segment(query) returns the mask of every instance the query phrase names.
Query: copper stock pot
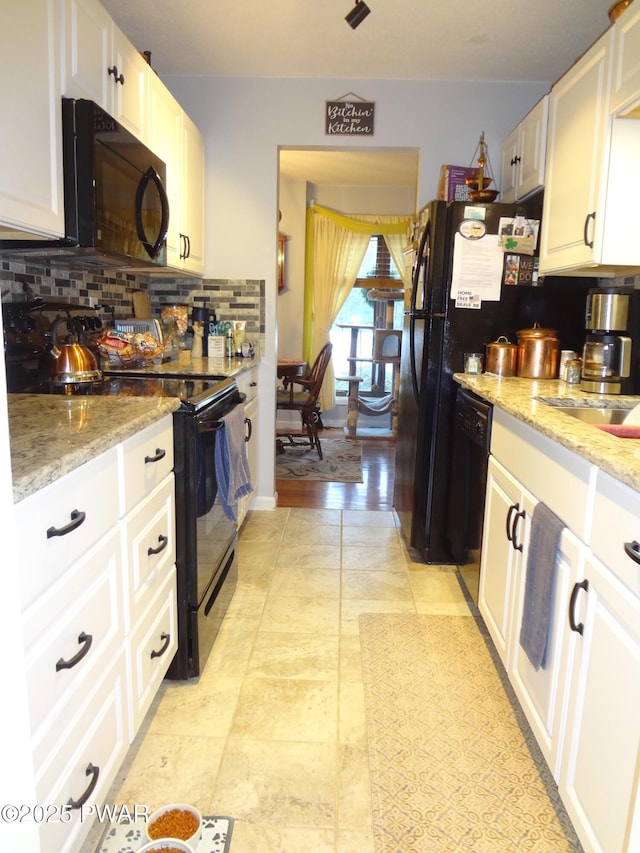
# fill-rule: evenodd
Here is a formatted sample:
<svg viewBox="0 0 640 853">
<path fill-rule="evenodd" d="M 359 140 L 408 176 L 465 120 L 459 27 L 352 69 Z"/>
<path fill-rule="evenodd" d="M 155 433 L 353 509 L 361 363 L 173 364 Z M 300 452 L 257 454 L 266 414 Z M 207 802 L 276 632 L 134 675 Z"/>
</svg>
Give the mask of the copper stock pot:
<svg viewBox="0 0 640 853">
<path fill-rule="evenodd" d="M 518 346 L 510 342 L 506 336 L 502 335 L 496 341 L 486 344 L 486 349 L 485 372 L 500 376 L 515 376 L 517 367 Z"/>
<path fill-rule="evenodd" d="M 524 378 L 543 379 L 551 379 L 557 377 L 559 353 L 559 341 L 556 330 L 542 328 L 536 323 L 532 328 L 517 331 L 518 343 L 517 375 Z"/>
</svg>

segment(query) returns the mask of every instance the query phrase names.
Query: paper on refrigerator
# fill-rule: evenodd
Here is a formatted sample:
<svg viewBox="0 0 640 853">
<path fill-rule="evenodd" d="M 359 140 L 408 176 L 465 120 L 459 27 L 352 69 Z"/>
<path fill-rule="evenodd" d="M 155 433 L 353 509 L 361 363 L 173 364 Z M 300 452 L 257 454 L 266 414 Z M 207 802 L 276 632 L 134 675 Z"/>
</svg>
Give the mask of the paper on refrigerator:
<svg viewBox="0 0 640 853">
<path fill-rule="evenodd" d="M 484 301 L 498 301 L 500 297 L 504 257 L 498 235 L 485 233 L 480 239 L 468 239 L 458 232 L 454 238 L 454 248 L 452 277 L 450 297 L 455 300 L 455 307 L 464 308 L 479 309 Z"/>
</svg>

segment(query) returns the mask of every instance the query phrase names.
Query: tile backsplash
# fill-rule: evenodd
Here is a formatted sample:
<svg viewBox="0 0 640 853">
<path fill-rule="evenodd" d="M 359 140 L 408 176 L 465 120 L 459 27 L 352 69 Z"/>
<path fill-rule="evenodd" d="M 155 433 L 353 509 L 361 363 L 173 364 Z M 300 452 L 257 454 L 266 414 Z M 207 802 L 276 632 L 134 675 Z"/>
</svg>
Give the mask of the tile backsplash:
<svg viewBox="0 0 640 853">
<path fill-rule="evenodd" d="M 116 318 L 124 319 L 133 315 L 131 291 L 140 290 L 148 293 L 154 310 L 159 315 L 159 305 L 174 303 L 215 308 L 219 320 L 245 320 L 248 339 L 261 340 L 264 333 L 265 315 L 265 282 L 261 280 L 236 280 L 157 277 L 138 275 L 131 270 L 124 271 L 59 268 L 5 259 L 0 259 L 0 295 L 2 301 L 18 301 L 39 296 L 91 306 L 109 306 Z"/>
</svg>

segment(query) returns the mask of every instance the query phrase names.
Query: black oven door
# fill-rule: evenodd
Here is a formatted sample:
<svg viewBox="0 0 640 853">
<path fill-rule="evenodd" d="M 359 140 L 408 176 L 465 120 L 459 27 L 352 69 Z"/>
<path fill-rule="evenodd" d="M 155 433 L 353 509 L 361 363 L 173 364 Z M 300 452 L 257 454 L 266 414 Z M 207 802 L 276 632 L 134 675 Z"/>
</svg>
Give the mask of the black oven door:
<svg viewBox="0 0 640 853">
<path fill-rule="evenodd" d="M 214 456 L 216 436 L 222 426 L 219 420 L 221 413 L 216 406 L 197 414 L 181 411 L 174 413 L 174 466 L 176 497 L 176 558 L 178 601 L 178 650 L 168 673 L 168 678 L 183 679 L 200 676 L 237 584 L 237 523 L 227 518 L 218 495 Z"/>
</svg>

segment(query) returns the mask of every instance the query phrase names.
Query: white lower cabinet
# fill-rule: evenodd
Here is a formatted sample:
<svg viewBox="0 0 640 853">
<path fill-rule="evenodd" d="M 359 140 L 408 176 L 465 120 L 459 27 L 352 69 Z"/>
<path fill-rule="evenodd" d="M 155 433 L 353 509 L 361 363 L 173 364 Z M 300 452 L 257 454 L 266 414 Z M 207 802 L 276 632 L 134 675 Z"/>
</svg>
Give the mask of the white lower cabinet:
<svg viewBox="0 0 640 853">
<path fill-rule="evenodd" d="M 240 392 L 245 394 L 245 435 L 247 458 L 252 480 L 253 492 L 245 497 L 239 499 L 237 512 L 238 522 L 238 529 L 243 524 L 254 496 L 257 485 L 258 469 L 258 443 L 259 439 L 258 428 L 258 368 L 254 368 L 240 374 L 236 379 Z"/>
<path fill-rule="evenodd" d="M 77 853 L 92 826 L 90 807 L 102 803 L 177 648 L 177 603 L 175 569 L 175 523 L 172 421 L 171 414 L 16 505 L 15 515 L 22 547 L 19 567 L 22 591 L 22 624 L 35 785 L 39 803 L 61 806 L 70 804 L 69 812 L 56 822 L 42 822 L 39 828 L 42 853 Z"/>
<path fill-rule="evenodd" d="M 513 620 L 522 579 L 522 561 L 526 554 L 525 547 L 528 541 L 531 518 L 534 506 L 534 499 L 524 488 L 495 458 L 491 456 L 488 471 L 484 531 L 479 590 L 479 608 L 504 666 L 508 670 L 513 653 L 514 632 Z"/>
<path fill-rule="evenodd" d="M 584 546 L 569 530 L 565 529 L 560 539 L 550 606 L 552 615 L 549 630 L 545 665 L 536 670 L 519 642 L 519 636 L 514 637 L 513 653 L 509 669 L 510 680 L 542 752 L 556 780 L 558 779 L 567 709 L 567 680 L 571 671 L 570 655 L 573 644 L 571 635 L 567 630 L 567 615 L 571 590 L 583 570 Z M 523 620 L 524 589 L 522 585 L 515 610 L 515 624 L 518 634 Z"/>
<path fill-rule="evenodd" d="M 108 670 L 103 679 L 94 685 L 82 705 L 65 721 L 67 725 L 60 735 L 57 749 L 48 755 L 46 763 L 37 770 L 36 789 L 39 802 L 44 804 L 71 805 L 69 822 L 42 823 L 40 827 L 42 853 L 73 853 L 79 849 L 92 824 L 88 807 L 104 801 L 117 772 L 127 753 L 129 742 L 126 720 L 126 679 L 124 662 L 120 656 Z"/>
<path fill-rule="evenodd" d="M 162 585 L 148 608 L 146 613 L 138 622 L 128 639 L 127 648 L 127 663 L 130 689 L 129 712 L 129 724 L 130 740 L 133 740 L 177 650 L 177 599 L 175 570 L 166 571 Z"/>
<path fill-rule="evenodd" d="M 495 408 L 491 452 L 487 491 L 479 604 L 480 610 L 518 699 L 559 787 L 559 792 L 586 853 L 631 853 L 640 850 L 640 567 L 640 495 L 531 428 Z M 520 644 L 531 515 L 538 501 L 542 501 L 566 523 L 557 550 L 545 664 L 536 671 Z"/>
<path fill-rule="evenodd" d="M 638 851 L 640 811 L 637 803 L 640 769 L 640 599 L 629 592 L 611 572 L 592 555 L 586 561 L 584 586 L 575 586 L 571 609 L 572 630 L 576 640 L 564 753 L 559 786 L 563 801 L 586 850 L 613 853 Z"/>
</svg>

